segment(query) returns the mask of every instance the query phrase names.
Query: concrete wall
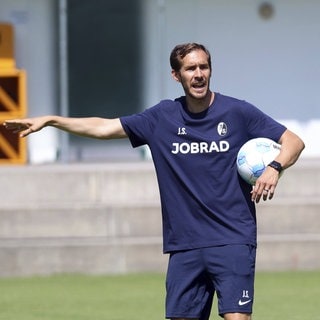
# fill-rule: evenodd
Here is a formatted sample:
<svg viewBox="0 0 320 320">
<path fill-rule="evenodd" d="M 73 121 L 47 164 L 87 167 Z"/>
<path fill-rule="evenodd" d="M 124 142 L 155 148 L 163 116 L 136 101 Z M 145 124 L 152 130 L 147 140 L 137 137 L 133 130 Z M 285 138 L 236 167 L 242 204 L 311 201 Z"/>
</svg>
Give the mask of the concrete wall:
<svg viewBox="0 0 320 320">
<path fill-rule="evenodd" d="M 102 274 L 136 272 L 166 272 L 167 256 L 162 254 L 162 242 L 161 215 L 157 184 L 153 164 L 150 162 L 91 165 L 53 165 L 21 167 L 0 167 L 0 276 L 27 276 L 37 274 L 43 275 L 56 273 L 75 272 L 91 274 Z M 320 168 L 318 162 L 302 161 L 285 173 L 281 179 L 274 200 L 257 205 L 259 232 L 257 270 L 311 270 L 320 268 L 320 200 Z"/>
</svg>

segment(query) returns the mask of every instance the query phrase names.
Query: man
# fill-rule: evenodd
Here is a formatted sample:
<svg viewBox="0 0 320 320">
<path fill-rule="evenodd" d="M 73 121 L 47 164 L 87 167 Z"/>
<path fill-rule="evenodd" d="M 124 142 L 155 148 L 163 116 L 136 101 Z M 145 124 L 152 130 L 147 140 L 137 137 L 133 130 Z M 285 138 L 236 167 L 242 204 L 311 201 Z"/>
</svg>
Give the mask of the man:
<svg viewBox="0 0 320 320">
<path fill-rule="evenodd" d="M 273 198 L 278 181 L 280 172 L 295 163 L 304 147 L 303 141 L 296 135 L 249 103 L 210 91 L 210 80 L 212 71 L 210 54 L 202 44 L 189 43 L 176 46 L 171 53 L 170 60 L 173 78 L 182 85 L 185 95 L 175 100 L 164 100 L 141 113 L 116 119 L 90 118 L 70 118 L 55 116 L 47 116 L 17 120 L 7 120 L 4 124 L 7 129 L 20 133 L 24 137 L 47 126 L 52 126 L 71 133 L 94 138 L 107 139 L 128 137 L 134 147 L 146 144 L 150 147 L 157 174 L 161 199 L 163 222 L 163 240 L 164 252 L 170 254 L 166 283 L 167 292 L 166 303 L 166 317 L 175 320 L 197 319 L 204 320 L 209 319 L 214 292 L 217 294 L 219 313 L 225 320 L 250 320 L 254 296 L 254 284 L 256 236 L 256 225 L 255 202 Z M 236 170 L 236 155 L 241 146 L 248 140 L 257 137 L 266 137 L 279 142 L 282 146 L 280 154 L 267 168 L 258 180 L 253 188 L 241 179 Z"/>
</svg>

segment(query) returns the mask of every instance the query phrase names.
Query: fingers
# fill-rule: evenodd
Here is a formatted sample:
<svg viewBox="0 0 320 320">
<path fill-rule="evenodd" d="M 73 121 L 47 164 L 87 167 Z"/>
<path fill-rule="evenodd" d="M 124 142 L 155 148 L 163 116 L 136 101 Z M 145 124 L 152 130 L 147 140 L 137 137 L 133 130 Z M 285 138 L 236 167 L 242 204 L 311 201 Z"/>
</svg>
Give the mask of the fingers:
<svg viewBox="0 0 320 320">
<path fill-rule="evenodd" d="M 272 189 L 268 189 L 264 188 L 263 190 L 262 197 L 265 202 L 267 199 L 271 200 L 273 198 L 273 194 L 271 190 Z"/>
<path fill-rule="evenodd" d="M 273 198 L 275 191 L 279 178 L 279 174 L 275 169 L 271 168 L 268 166 L 263 173 L 257 180 L 255 185 L 252 190 L 251 195 L 251 200 L 254 202 L 258 203 L 262 199 L 261 198 L 265 201 L 269 199 L 270 200 Z"/>
<path fill-rule="evenodd" d="M 21 130 L 29 127 L 24 123 L 18 120 L 7 120 L 2 124 L 7 128 L 5 129 L 12 130 Z"/>
<path fill-rule="evenodd" d="M 20 131 L 17 131 L 21 133 L 19 135 L 21 138 L 22 136 L 22 138 L 27 136 L 33 132 L 32 128 L 31 127 L 27 129 L 20 132 Z"/>
<path fill-rule="evenodd" d="M 254 187 L 251 193 L 251 199 L 253 202 L 260 203 L 258 202 L 262 199 L 261 198 L 265 201 L 269 199 L 270 200 L 272 199 L 274 195 L 275 188 L 274 186 L 262 183 L 257 183 Z"/>
<path fill-rule="evenodd" d="M 3 124 L 3 125 L 6 129 L 11 131 L 14 133 L 19 133 L 20 137 L 24 137 L 28 135 L 33 132 L 33 131 L 30 124 L 27 122 L 23 122 L 23 120 L 6 120 Z"/>
</svg>

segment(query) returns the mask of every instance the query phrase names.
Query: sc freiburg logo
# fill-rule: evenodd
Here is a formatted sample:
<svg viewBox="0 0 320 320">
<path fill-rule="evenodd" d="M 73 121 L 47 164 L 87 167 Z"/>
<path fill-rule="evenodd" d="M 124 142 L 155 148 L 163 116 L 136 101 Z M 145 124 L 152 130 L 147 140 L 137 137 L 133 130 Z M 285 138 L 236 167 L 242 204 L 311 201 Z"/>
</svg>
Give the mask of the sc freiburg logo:
<svg viewBox="0 0 320 320">
<path fill-rule="evenodd" d="M 217 127 L 217 131 L 220 136 L 225 136 L 227 133 L 227 126 L 224 122 L 220 122 Z"/>
</svg>

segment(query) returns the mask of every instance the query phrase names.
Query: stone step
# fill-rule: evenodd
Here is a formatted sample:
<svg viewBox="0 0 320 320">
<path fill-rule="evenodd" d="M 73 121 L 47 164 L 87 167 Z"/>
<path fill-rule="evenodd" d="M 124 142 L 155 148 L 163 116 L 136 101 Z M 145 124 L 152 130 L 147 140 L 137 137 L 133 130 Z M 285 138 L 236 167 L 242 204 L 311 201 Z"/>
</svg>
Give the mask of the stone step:
<svg viewBox="0 0 320 320">
<path fill-rule="evenodd" d="M 65 237 L 69 238 L 76 237 L 104 237 L 108 238 L 125 237 L 137 237 L 162 236 L 161 210 L 159 206 L 151 205 L 144 205 L 116 206 L 108 207 L 104 206 L 80 205 L 54 205 L 56 206 L 30 207 L 28 208 L 22 207 L 2 209 L 0 213 L 1 224 L 0 225 L 0 240 L 4 238 L 18 239 L 33 238 L 54 238 Z"/>
<path fill-rule="evenodd" d="M 161 238 L 114 239 L 111 241 L 105 238 L 76 238 L 72 239 L 28 239 L 22 242 L 15 240 L 6 240 L 0 242 L 0 258 L 1 262 L 0 273 L 0 277 L 30 276 L 35 275 L 49 275 L 57 273 L 109 274 L 122 274 L 131 272 L 165 272 L 167 261 L 167 255 L 162 255 L 162 247 Z"/>
<path fill-rule="evenodd" d="M 9 239 L 0 241 L 0 258 L 2 262 L 0 269 L 0 277 L 43 275 L 58 273 L 111 274 L 134 272 L 166 272 L 168 255 L 162 255 L 162 242 L 161 237 L 109 238 L 90 237 L 90 238 L 30 239 L 21 240 Z M 259 237 L 257 256 L 257 271 L 292 270 L 315 270 L 320 268 L 320 256 L 319 251 L 320 239 L 319 234 L 306 236 L 296 235 L 269 235 Z"/>
<path fill-rule="evenodd" d="M 287 234 L 279 235 L 261 235 L 258 237 L 257 260 L 257 270 L 270 271 L 301 270 L 320 270 L 320 233 L 315 234 L 300 234 L 292 235 L 294 234 L 286 235 Z"/>
<path fill-rule="evenodd" d="M 141 161 L 143 162 L 123 163 L 89 164 L 79 164 L 27 166 L 20 167 L 16 166 L 0 166 L 0 207 L 14 205 L 21 203 L 27 205 L 49 203 L 102 203 L 110 205 L 119 203 L 159 202 L 158 186 L 153 165 L 151 161 Z M 309 198 L 320 197 L 320 161 L 303 159 L 282 175 L 277 188 L 276 197 L 285 198 L 305 197 Z"/>
<path fill-rule="evenodd" d="M 128 204 L 108 206 L 104 205 L 78 204 L 71 204 L 41 205 L 28 207 L 19 205 L 15 207 L 3 208 L 0 212 L 0 238 L 26 238 L 49 237 L 120 237 L 127 236 L 131 237 L 156 236 L 162 236 L 161 208 L 159 204 L 146 204 L 142 205 Z M 258 232 L 262 234 L 295 234 L 320 233 L 320 199 L 306 200 L 297 197 L 294 201 L 284 200 L 274 200 L 261 203 L 257 205 L 257 212 Z"/>
<path fill-rule="evenodd" d="M 303 159 L 297 162 L 294 166 L 284 171 L 279 181 L 276 192 L 277 197 L 282 198 L 293 198 L 297 197 L 301 198 L 304 197 L 311 198 L 320 197 L 320 159 Z"/>
<path fill-rule="evenodd" d="M 21 203 L 29 206 L 34 204 L 36 205 L 46 203 L 72 203 L 76 204 L 83 203 L 105 203 L 109 205 L 120 203 L 159 202 L 158 186 L 152 162 L 144 162 L 131 163 L 88 164 L 60 165 L 13 167 L 6 166 L 0 168 L 0 178 L 1 182 L 0 187 L 0 207 L 4 207 Z"/>
<path fill-rule="evenodd" d="M 258 232 L 262 234 L 275 234 L 300 233 L 304 234 L 309 233 L 320 233 L 320 199 L 295 198 L 293 199 L 274 199 L 270 201 L 262 202 L 257 205 L 257 216 Z"/>
</svg>

